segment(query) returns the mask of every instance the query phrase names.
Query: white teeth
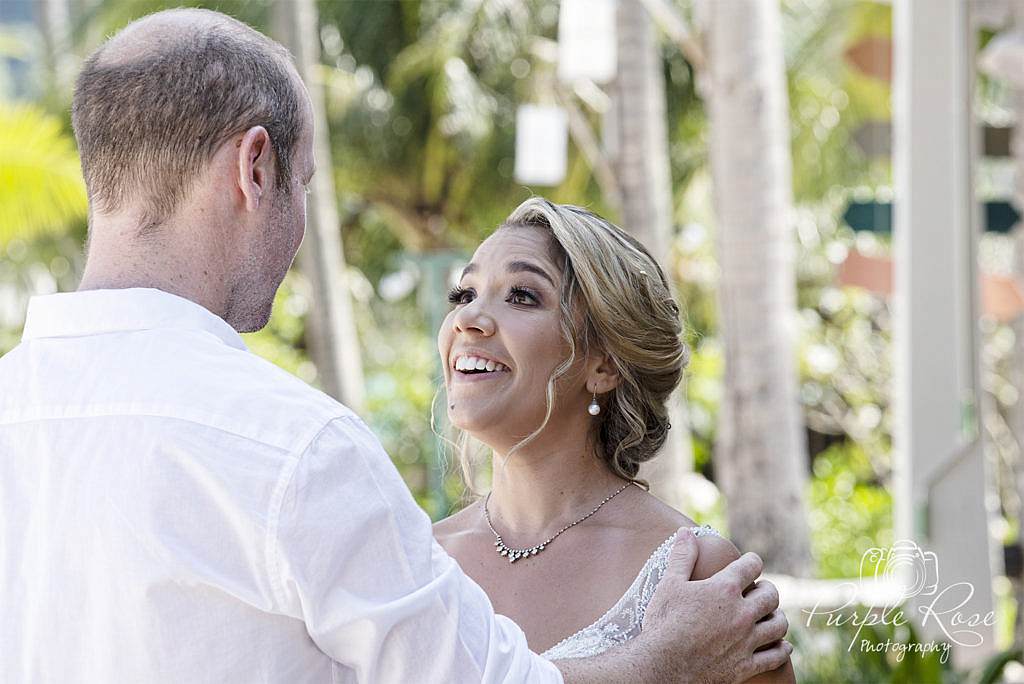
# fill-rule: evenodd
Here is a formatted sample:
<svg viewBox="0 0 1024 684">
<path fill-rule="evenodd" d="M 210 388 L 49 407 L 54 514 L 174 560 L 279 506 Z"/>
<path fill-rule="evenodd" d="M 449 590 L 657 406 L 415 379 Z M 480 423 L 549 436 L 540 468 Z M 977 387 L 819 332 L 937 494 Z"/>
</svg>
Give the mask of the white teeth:
<svg viewBox="0 0 1024 684">
<path fill-rule="evenodd" d="M 473 356 L 461 356 L 456 359 L 454 366 L 455 370 L 461 371 L 482 370 L 490 372 L 500 372 L 508 370 L 507 366 L 495 361 Z"/>
</svg>

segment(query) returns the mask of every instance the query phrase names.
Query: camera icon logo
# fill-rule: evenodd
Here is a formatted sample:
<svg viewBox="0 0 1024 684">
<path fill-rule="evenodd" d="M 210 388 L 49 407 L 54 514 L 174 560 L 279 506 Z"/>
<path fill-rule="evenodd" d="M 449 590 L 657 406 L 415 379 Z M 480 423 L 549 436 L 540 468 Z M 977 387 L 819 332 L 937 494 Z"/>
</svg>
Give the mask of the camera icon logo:
<svg viewBox="0 0 1024 684">
<path fill-rule="evenodd" d="M 862 556 L 860 567 L 860 577 L 894 581 L 901 585 L 903 598 L 934 595 L 938 589 L 938 563 L 935 553 L 923 550 L 915 541 L 905 539 L 894 542 L 889 548 L 875 547 L 867 550 Z"/>
</svg>

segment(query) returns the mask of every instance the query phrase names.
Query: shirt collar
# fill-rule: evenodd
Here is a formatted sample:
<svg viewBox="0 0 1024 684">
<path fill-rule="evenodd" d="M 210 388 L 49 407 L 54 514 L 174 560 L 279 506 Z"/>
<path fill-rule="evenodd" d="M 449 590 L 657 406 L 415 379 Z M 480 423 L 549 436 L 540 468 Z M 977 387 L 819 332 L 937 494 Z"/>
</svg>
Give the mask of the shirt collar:
<svg viewBox="0 0 1024 684">
<path fill-rule="evenodd" d="M 221 318 L 193 301 L 160 290 L 148 288 L 127 288 L 123 289 L 91 290 L 31 297 L 29 302 L 22 340 L 52 337 L 76 337 L 113 332 L 157 329 L 202 330 L 212 334 L 229 346 L 242 350 L 247 349 L 240 335 Z"/>
</svg>

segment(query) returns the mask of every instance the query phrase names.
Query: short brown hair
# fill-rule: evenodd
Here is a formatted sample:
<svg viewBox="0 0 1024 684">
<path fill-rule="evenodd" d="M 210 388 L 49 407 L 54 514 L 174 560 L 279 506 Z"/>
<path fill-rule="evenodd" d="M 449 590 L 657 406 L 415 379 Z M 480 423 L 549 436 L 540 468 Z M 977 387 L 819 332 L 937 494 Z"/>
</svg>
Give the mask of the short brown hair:
<svg viewBox="0 0 1024 684">
<path fill-rule="evenodd" d="M 72 121 L 90 201 L 95 209 L 108 214 L 124 207 L 130 196 L 137 199 L 145 214 L 142 232 L 163 222 L 189 193 L 195 178 L 226 139 L 259 124 L 268 131 L 274 153 L 281 191 L 288 192 L 292 173 L 291 163 L 301 124 L 299 92 L 287 68 L 289 54 L 283 47 L 238 21 L 220 14 L 219 20 L 185 33 L 170 46 L 142 50 L 140 55 L 128 58 L 105 57 L 110 41 L 90 56 L 77 79 L 72 106 Z"/>
</svg>

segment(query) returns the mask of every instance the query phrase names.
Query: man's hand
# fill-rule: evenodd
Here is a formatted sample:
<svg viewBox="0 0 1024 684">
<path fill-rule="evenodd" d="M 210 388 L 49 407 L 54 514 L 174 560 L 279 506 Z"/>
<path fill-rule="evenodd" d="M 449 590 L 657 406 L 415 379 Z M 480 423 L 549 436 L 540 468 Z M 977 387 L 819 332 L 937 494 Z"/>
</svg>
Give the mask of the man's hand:
<svg viewBox="0 0 1024 684">
<path fill-rule="evenodd" d="M 779 609 L 778 590 L 768 581 L 756 581 L 764 566 L 757 554 L 747 553 L 708 579 L 696 581 L 690 580 L 698 555 L 698 546 L 691 530 L 681 527 L 668 566 L 646 611 L 643 632 L 633 646 L 646 652 L 640 661 L 650 660 L 660 671 L 659 681 L 690 682 L 705 684 L 733 684 L 780 667 L 788 661 L 793 646 L 782 640 L 788 629 L 788 621 Z"/>
<path fill-rule="evenodd" d="M 707 579 L 690 581 L 699 554 L 696 539 L 689 528 L 680 528 L 667 568 L 645 613 L 643 631 L 634 639 L 592 658 L 554 661 L 567 683 L 601 684 L 622 681 L 694 684 L 736 684 L 759 674 L 775 670 L 788 663 L 793 646 L 781 640 L 788 630 L 788 621 L 779 609 L 778 591 L 769 581 L 756 581 L 762 570 L 762 562 L 756 554 L 747 553 Z M 792 670 L 787 670 L 785 679 L 792 679 Z"/>
</svg>

